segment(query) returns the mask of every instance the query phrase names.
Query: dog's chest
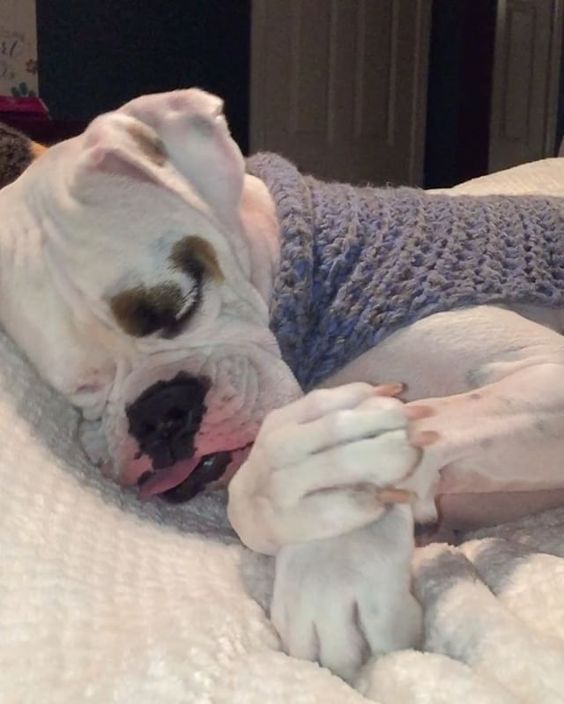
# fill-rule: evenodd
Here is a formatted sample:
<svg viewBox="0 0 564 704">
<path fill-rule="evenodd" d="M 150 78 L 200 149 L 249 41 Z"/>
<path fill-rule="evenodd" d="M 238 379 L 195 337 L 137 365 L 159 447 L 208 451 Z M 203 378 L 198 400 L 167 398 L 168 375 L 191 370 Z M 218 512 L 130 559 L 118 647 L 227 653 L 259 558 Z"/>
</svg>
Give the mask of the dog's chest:
<svg viewBox="0 0 564 704">
<path fill-rule="evenodd" d="M 555 345 L 560 345 L 560 337 L 554 335 L 553 331 L 560 333 L 564 324 L 564 310 L 531 306 L 521 307 L 514 311 L 503 307 L 491 306 L 478 306 L 431 315 L 393 333 L 382 342 L 338 369 L 318 386 L 329 387 L 360 381 L 376 384 L 397 381 L 406 384 L 405 399 L 409 401 L 428 398 L 437 398 L 465 392 L 492 381 L 491 369 L 499 369 L 498 362 L 510 373 L 512 363 L 520 364 L 537 354 L 540 345 L 545 350 L 548 339 L 552 339 Z"/>
</svg>

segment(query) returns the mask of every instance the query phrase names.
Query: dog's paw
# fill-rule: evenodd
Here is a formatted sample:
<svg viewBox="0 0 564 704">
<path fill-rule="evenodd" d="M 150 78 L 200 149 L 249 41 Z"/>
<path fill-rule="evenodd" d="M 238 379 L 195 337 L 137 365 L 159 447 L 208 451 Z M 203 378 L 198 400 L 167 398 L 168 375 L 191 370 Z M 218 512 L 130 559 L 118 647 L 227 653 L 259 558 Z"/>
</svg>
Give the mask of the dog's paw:
<svg viewBox="0 0 564 704">
<path fill-rule="evenodd" d="M 359 383 L 332 389 L 314 391 L 303 398 L 269 414 L 263 424 L 249 458 L 232 480 L 229 492 L 229 517 L 234 528 L 247 546 L 257 551 L 273 554 L 284 545 L 337 536 L 371 523 L 382 515 L 386 501 L 409 501 L 408 493 L 386 496 L 382 489 L 395 486 L 413 471 L 420 456 L 417 440 L 408 436 L 410 419 L 417 416 L 417 409 L 406 410 L 406 406 L 397 399 L 379 394 L 377 389 L 367 384 Z"/>
<path fill-rule="evenodd" d="M 422 631 L 422 609 L 410 592 L 410 561 L 413 549 L 411 509 L 403 506 L 389 507 L 380 522 L 341 537 L 289 546 L 280 551 L 276 560 L 276 574 L 271 614 L 272 620 L 289 655 L 318 662 L 349 681 L 353 681 L 359 670 L 370 657 L 378 656 L 397 649 L 416 647 L 420 644 Z"/>
</svg>

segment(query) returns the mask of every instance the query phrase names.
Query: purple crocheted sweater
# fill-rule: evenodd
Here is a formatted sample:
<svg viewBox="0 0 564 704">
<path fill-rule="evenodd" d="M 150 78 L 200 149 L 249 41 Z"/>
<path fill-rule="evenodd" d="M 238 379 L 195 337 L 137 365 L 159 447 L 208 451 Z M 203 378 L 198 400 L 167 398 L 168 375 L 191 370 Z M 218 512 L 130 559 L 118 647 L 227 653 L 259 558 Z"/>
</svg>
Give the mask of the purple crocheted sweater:
<svg viewBox="0 0 564 704">
<path fill-rule="evenodd" d="M 493 196 L 479 197 L 434 195 L 414 188 L 359 188 L 344 184 L 326 183 L 301 175 L 292 164 L 278 155 L 261 153 L 247 160 L 247 170 L 265 181 L 274 199 L 282 233 L 280 269 L 275 280 L 271 308 L 271 325 L 283 357 L 306 391 L 401 327 L 434 313 L 468 305 L 527 302 L 553 307 L 564 306 L 564 199 L 533 196 Z"/>
</svg>

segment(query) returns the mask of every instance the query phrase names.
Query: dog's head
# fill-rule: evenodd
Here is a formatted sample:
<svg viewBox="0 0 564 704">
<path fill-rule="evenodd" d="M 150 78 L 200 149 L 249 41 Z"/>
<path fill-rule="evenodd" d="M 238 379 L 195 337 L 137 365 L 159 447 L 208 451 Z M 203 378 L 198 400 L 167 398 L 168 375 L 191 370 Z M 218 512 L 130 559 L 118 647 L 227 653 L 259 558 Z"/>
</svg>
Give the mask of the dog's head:
<svg viewBox="0 0 564 704">
<path fill-rule="evenodd" d="M 85 418 L 83 438 L 87 450 L 123 484 L 142 484 L 142 494 L 151 495 L 183 485 L 188 494 L 229 466 L 233 470 L 255 436 L 266 411 L 299 395 L 298 384 L 280 357 L 278 346 L 268 327 L 269 284 L 277 262 L 276 221 L 265 186 L 245 174 L 244 161 L 227 128 L 220 100 L 197 89 L 138 98 L 117 111 L 97 118 L 82 135 L 48 150 L 17 181 L 0 192 L 0 202 L 7 224 L 0 258 L 1 322 L 47 381 L 81 409 Z M 198 475 L 197 483 L 184 481 Z"/>
</svg>

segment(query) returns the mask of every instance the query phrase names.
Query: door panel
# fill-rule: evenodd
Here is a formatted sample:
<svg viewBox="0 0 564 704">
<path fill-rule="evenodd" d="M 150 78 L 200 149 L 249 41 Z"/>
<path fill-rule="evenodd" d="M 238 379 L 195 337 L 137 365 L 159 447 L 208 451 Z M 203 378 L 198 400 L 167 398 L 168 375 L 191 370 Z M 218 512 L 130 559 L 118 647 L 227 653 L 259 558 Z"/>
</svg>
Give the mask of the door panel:
<svg viewBox="0 0 564 704">
<path fill-rule="evenodd" d="M 252 9 L 251 84 L 251 150 L 272 150 L 283 154 L 295 161 L 302 170 L 323 177 L 359 182 L 421 183 L 424 143 L 427 65 L 430 25 L 431 0 L 254 0 Z"/>
<path fill-rule="evenodd" d="M 495 171 L 518 164 L 554 155 L 563 15 L 563 0 L 499 0 L 496 34 L 490 141 L 490 171 Z"/>
</svg>

